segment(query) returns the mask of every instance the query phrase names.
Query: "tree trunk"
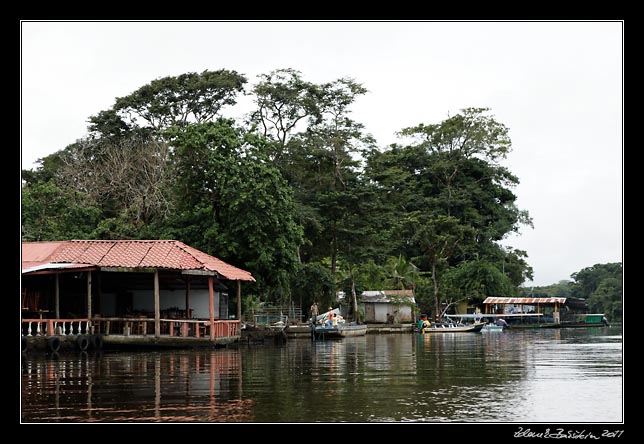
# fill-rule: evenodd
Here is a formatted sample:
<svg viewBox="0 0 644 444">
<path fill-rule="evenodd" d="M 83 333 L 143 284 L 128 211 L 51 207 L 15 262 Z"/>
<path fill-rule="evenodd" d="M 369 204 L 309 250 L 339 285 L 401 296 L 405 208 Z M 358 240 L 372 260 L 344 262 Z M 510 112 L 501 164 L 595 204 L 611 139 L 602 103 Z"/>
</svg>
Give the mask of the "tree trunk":
<svg viewBox="0 0 644 444">
<path fill-rule="evenodd" d="M 440 310 L 439 289 L 439 285 L 436 278 L 436 265 L 434 262 L 432 265 L 432 279 L 434 288 L 435 310 L 435 320 L 440 314 Z"/>
<path fill-rule="evenodd" d="M 336 268 L 337 256 L 337 236 L 336 232 L 335 227 L 333 227 L 332 236 L 331 249 L 332 247 L 331 258 L 331 271 L 335 279 Z"/>
<path fill-rule="evenodd" d="M 352 302 L 353 321 L 357 322 L 355 323 L 360 323 L 360 320 L 358 315 L 357 298 L 355 287 L 355 281 L 353 271 L 353 267 L 350 267 L 351 282 Z"/>
</svg>

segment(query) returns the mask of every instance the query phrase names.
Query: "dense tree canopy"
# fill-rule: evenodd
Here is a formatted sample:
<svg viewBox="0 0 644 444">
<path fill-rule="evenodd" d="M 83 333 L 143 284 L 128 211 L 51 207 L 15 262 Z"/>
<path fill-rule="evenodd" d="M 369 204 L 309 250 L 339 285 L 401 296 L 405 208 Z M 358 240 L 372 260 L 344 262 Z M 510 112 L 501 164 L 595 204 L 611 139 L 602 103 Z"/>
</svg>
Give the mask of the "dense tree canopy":
<svg viewBox="0 0 644 444">
<path fill-rule="evenodd" d="M 437 310 L 441 303 L 442 280 L 459 281 L 458 285 L 449 285 L 451 296 L 457 291 L 468 293 L 473 302 L 492 291 L 516 293 L 515 288 L 531 275 L 531 269 L 523 259 L 525 252 L 515 251 L 509 254 L 498 243 L 510 233 L 518 231 L 521 225 L 532 225 L 527 212 L 518 209 L 515 204 L 516 197 L 511 189 L 519 180 L 499 163 L 512 148 L 507 128 L 493 119 L 488 109 L 470 108 L 437 124 L 422 124 L 401 130 L 401 135 L 409 140 L 409 145 L 395 145 L 384 151 L 372 150 L 368 155 L 365 173 L 377 187 L 383 200 L 391 202 L 386 217 L 390 220 L 391 234 L 388 244 L 392 251 L 413 259 L 422 270 L 428 272 L 432 288 L 432 300 L 421 300 L 423 311 Z M 492 275 L 497 276 L 498 283 L 492 285 L 489 279 Z M 464 282 L 466 276 L 474 277 L 475 282 Z M 481 266 L 489 272 L 483 274 Z M 485 275 L 487 285 L 481 281 Z"/>
<path fill-rule="evenodd" d="M 160 78 L 115 101 L 114 106 L 89 117 L 88 135 L 42 160 L 39 169 L 23 172 L 22 220 L 23 240 L 47 240 L 76 238 L 175 238 L 251 271 L 258 281 L 247 289 L 243 307 L 252 311 L 262 302 L 278 304 L 294 302 L 306 308 L 313 302 L 333 304 L 340 289 L 350 296 L 351 315 L 358 317 L 356 295 L 365 290 L 413 288 L 422 310 L 439 312 L 446 302 L 467 297 L 474 304 L 489 295 L 517 295 L 521 284 L 532 276 L 526 252 L 499 245 L 502 239 L 532 222 L 526 212 L 517 207 L 513 188 L 520 181 L 501 163 L 512 147 L 508 129 L 485 108 L 468 108 L 439 122 L 427 122 L 400 130 L 401 143 L 381 148 L 352 115 L 352 105 L 368 92 L 363 85 L 347 77 L 320 83 L 308 82 L 298 70 L 280 69 L 260 76 L 250 90 L 256 107 L 243 122 L 222 118 L 222 108 L 235 105 L 247 81 L 244 75 L 224 69 Z M 620 287 L 618 280 L 603 279 L 595 282 L 583 270 L 576 277 L 575 292 L 593 293 L 592 305 L 621 310 L 613 298 Z"/>
<path fill-rule="evenodd" d="M 266 140 L 234 126 L 234 122 L 221 119 L 215 122 L 191 125 L 185 128 L 173 128 L 165 133 L 175 148 L 173 155 L 175 182 L 174 188 L 176 213 L 168 219 L 165 235 L 182 239 L 190 245 L 252 271 L 258 282 L 258 287 L 264 296 L 276 291 L 285 291 L 284 275 L 295 272 L 297 264 L 296 249 L 301 242 L 302 230 L 295 220 L 295 210 L 292 191 L 277 169 L 268 159 L 263 149 Z"/>
<path fill-rule="evenodd" d="M 202 123 L 214 120 L 223 106 L 236 104 L 237 93 L 243 93 L 243 86 L 247 81 L 246 77 L 233 71 L 223 69 L 216 71 L 205 70 L 201 73 L 187 73 L 177 76 L 170 76 L 154 80 L 125 97 L 117 98 L 115 104 L 111 109 L 102 111 L 89 119 L 90 124 L 89 129 L 92 133 L 105 137 L 117 137 L 136 129 L 144 129 L 156 132 L 175 126 L 183 127 L 191 123 Z"/>
</svg>

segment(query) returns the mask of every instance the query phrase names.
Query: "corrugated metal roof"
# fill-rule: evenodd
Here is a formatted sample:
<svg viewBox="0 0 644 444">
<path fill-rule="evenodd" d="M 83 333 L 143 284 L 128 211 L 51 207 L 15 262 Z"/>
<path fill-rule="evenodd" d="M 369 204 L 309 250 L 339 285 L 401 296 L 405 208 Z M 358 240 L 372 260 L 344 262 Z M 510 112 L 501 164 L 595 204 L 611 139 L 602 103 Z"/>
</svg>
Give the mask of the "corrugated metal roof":
<svg viewBox="0 0 644 444">
<path fill-rule="evenodd" d="M 522 304 L 526 305 L 547 304 L 552 304 L 556 303 L 563 304 L 566 302 L 566 298 L 561 297 L 533 298 L 520 298 L 498 297 L 488 297 L 482 302 L 485 304 Z"/>
<path fill-rule="evenodd" d="M 392 296 L 398 297 L 411 303 L 415 303 L 412 290 L 380 290 L 376 291 L 363 291 L 360 297 L 362 302 L 379 303 L 388 303 L 392 301 L 391 295 Z"/>
<path fill-rule="evenodd" d="M 57 242 L 28 242 L 22 243 L 22 252 L 23 270 L 36 266 L 42 266 L 47 263 L 65 263 L 69 267 L 76 265 L 88 266 L 134 268 L 141 267 L 186 270 L 196 270 L 213 271 L 224 278 L 232 280 L 255 281 L 250 272 L 238 268 L 176 240 L 73 240 Z"/>
<path fill-rule="evenodd" d="M 22 273 L 32 273 L 40 271 L 48 270 L 61 269 L 81 269 L 88 268 L 88 264 L 68 263 L 62 263 L 40 262 L 22 261 Z"/>
<path fill-rule="evenodd" d="M 44 263 L 51 256 L 53 252 L 63 244 L 63 242 L 29 242 L 25 243 L 22 243 L 22 257 L 23 262 L 27 261 Z"/>
</svg>

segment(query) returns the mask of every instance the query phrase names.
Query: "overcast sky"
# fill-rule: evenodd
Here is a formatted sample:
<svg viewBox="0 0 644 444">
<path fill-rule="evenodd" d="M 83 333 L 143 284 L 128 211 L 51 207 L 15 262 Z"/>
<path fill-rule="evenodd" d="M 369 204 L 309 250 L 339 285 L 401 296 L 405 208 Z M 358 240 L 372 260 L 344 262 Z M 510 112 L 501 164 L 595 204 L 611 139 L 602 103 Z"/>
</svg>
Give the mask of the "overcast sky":
<svg viewBox="0 0 644 444">
<path fill-rule="evenodd" d="M 623 22 L 301 22 L 297 23 L 275 22 L 23 22 L 21 26 L 22 168 L 34 168 L 38 159 L 62 149 L 85 135 L 88 117 L 113 106 L 115 98 L 124 96 L 159 77 L 226 68 L 246 75 L 252 85 L 259 74 L 280 68 L 297 68 L 308 81 L 325 82 L 349 76 L 370 90 L 353 107 L 355 119 L 363 123 L 382 148 L 396 141 L 395 131 L 421 123 L 436 123 L 466 107 L 489 107 L 497 119 L 509 127 L 514 149 L 503 163 L 521 180 L 515 191 L 519 208 L 529 211 L 535 228 L 523 227 L 520 235 L 509 237 L 504 243 L 527 251 L 534 271 L 534 281 L 525 285 L 546 285 L 570 278 L 571 274 L 587 266 L 622 260 L 623 173 Z M 237 108 L 224 110 L 224 115 L 240 118 L 250 105 L 247 98 Z"/>
</svg>

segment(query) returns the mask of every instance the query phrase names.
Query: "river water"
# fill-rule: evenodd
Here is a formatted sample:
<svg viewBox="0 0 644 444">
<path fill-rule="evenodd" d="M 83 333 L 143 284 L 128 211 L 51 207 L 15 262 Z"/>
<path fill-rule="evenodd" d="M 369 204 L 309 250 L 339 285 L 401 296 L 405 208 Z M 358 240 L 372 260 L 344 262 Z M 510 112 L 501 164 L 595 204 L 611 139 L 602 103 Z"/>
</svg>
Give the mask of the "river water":
<svg viewBox="0 0 644 444">
<path fill-rule="evenodd" d="M 313 342 L 309 339 L 293 339 L 281 346 L 266 345 L 210 350 L 69 352 L 55 356 L 30 352 L 22 355 L 21 408 L 22 422 L 254 422 L 259 423 L 308 422 L 409 422 L 522 423 L 616 423 L 623 421 L 623 358 L 621 325 L 601 328 L 438 334 L 387 334 Z"/>
</svg>

